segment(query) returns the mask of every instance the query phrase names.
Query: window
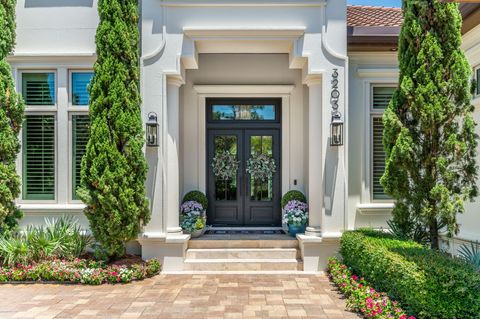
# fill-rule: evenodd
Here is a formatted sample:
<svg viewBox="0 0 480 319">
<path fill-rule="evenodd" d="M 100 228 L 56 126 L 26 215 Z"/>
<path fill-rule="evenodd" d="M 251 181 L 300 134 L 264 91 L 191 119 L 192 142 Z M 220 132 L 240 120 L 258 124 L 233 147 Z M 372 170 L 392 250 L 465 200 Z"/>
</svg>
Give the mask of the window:
<svg viewBox="0 0 480 319">
<path fill-rule="evenodd" d="M 88 87 L 90 83 L 93 76 L 93 72 L 71 72 L 71 97 L 72 105 L 79 106 L 85 106 L 89 104 L 89 96 Z"/>
<path fill-rule="evenodd" d="M 384 189 L 380 182 L 380 181 L 385 169 L 385 159 L 386 155 L 383 146 L 383 123 L 382 118 L 383 112 L 387 107 L 392 97 L 395 87 L 391 86 L 374 86 L 372 89 L 371 118 L 371 163 L 372 172 L 371 175 L 371 195 L 373 200 L 389 199 L 390 197 L 384 193 Z"/>
<path fill-rule="evenodd" d="M 22 73 L 22 94 L 25 101 L 26 105 L 30 106 L 34 106 L 55 105 L 56 101 L 55 86 L 55 73 Z"/>
<path fill-rule="evenodd" d="M 212 98 L 207 100 L 207 112 L 209 121 L 218 122 L 227 122 L 236 123 L 248 121 L 253 122 L 279 122 L 279 108 L 281 104 L 281 100 L 277 99 L 255 98 L 257 99 L 237 98 L 222 98 L 220 99 Z"/>
<path fill-rule="evenodd" d="M 79 199 L 77 195 L 77 190 L 80 185 L 80 180 L 81 164 L 82 158 L 85 153 L 86 149 L 86 145 L 88 141 L 89 135 L 89 119 L 88 115 L 73 115 L 72 118 L 72 185 L 72 197 L 75 201 Z"/>
<path fill-rule="evenodd" d="M 55 117 L 52 115 L 27 115 L 25 121 L 23 129 L 23 199 L 30 200 L 55 200 Z"/>
</svg>

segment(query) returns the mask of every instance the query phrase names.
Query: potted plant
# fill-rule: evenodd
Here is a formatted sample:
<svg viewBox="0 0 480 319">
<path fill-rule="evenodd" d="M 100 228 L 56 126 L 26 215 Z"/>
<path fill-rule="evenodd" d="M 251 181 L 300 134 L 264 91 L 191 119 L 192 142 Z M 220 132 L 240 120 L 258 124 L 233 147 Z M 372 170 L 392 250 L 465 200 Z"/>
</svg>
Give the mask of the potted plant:
<svg viewBox="0 0 480 319">
<path fill-rule="evenodd" d="M 283 209 L 284 214 L 283 217 L 283 222 L 288 225 L 288 229 L 289 233 L 292 237 L 296 237 L 297 233 L 304 233 L 306 226 L 308 223 L 308 205 L 305 203 L 295 199 L 287 202 L 287 203 Z"/>
<path fill-rule="evenodd" d="M 205 232 L 206 224 L 206 210 L 208 203 L 206 196 L 200 191 L 191 191 L 184 196 L 182 204 L 180 208 L 181 216 L 181 227 L 185 233 L 191 234 L 192 239 L 193 238 L 201 236 Z"/>
<path fill-rule="evenodd" d="M 199 203 L 195 201 L 187 201 L 182 204 L 180 208 L 181 212 L 181 226 L 185 233 L 191 234 L 193 238 L 194 237 L 198 237 L 202 235 L 205 223 L 204 222 L 204 215 L 205 217 L 203 206 Z M 198 226 L 202 225 L 202 227 Z"/>
</svg>

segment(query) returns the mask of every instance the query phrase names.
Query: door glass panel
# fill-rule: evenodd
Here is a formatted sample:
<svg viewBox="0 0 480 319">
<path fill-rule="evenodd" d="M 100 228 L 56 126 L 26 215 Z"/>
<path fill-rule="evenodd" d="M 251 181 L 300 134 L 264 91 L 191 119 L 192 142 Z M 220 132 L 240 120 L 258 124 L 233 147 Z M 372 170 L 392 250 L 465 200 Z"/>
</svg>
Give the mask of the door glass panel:
<svg viewBox="0 0 480 319">
<path fill-rule="evenodd" d="M 212 105 L 213 120 L 253 120 L 258 121 L 267 120 L 271 121 L 276 119 L 275 110 L 275 105 L 267 104 L 252 105 L 234 104 L 218 104 L 216 105 Z"/>
<path fill-rule="evenodd" d="M 271 201 L 273 197 L 273 179 L 271 178 L 265 181 L 260 180 L 256 179 L 252 176 L 250 176 L 250 196 L 251 200 L 258 201 Z M 273 156 L 273 136 L 250 136 L 250 156 L 255 156 L 261 154 L 265 154 L 271 157 Z"/>
<path fill-rule="evenodd" d="M 218 201 L 237 200 L 237 178 L 230 180 L 226 180 L 216 177 L 215 178 L 215 199 Z M 226 151 L 231 152 L 229 153 L 237 157 L 237 136 L 215 136 L 214 143 L 215 156 L 223 153 Z"/>
</svg>

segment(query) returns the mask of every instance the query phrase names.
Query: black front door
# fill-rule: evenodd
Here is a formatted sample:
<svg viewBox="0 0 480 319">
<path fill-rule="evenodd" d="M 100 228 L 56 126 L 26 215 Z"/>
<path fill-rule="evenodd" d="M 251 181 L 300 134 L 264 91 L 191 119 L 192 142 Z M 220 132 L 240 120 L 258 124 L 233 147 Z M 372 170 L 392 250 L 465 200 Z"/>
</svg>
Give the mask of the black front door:
<svg viewBox="0 0 480 319">
<path fill-rule="evenodd" d="M 277 226 L 281 224 L 280 201 L 280 155 L 279 134 L 278 130 L 266 129 L 240 129 L 238 130 L 209 130 L 208 142 L 209 141 L 208 163 L 212 163 L 215 155 L 227 151 L 236 156 L 238 163 L 238 167 L 235 178 L 225 179 L 216 177 L 213 171 L 212 165 L 209 165 L 209 178 L 208 189 L 210 208 L 208 214 L 209 224 L 216 225 L 224 225 Z M 247 162 L 250 157 L 260 154 L 265 154 L 273 158 L 275 162 L 276 170 L 272 178 L 264 181 L 256 179 L 247 172 Z"/>
<path fill-rule="evenodd" d="M 209 224 L 220 226 L 281 226 L 281 214 L 280 203 L 281 197 L 280 182 L 281 170 L 280 155 L 281 135 L 278 123 L 279 115 L 274 116 L 275 120 L 265 121 L 264 125 L 258 125 L 262 120 L 256 115 L 255 120 L 241 121 L 229 120 L 229 125 L 226 127 L 218 116 L 208 125 L 207 136 L 207 178 L 208 182 L 207 193 L 209 200 L 209 206 L 207 214 Z M 276 168 L 272 177 L 265 180 L 258 179 L 247 172 L 247 163 L 249 159 L 261 154 L 266 155 L 274 161 Z M 223 178 L 215 175 L 212 165 L 216 156 L 226 152 L 233 154 L 238 164 L 238 169 L 231 174 L 231 178 Z M 220 105 L 225 108 L 225 104 L 236 106 L 232 101 L 218 101 L 215 99 L 206 105 L 211 109 L 212 105 Z M 241 106 L 252 105 L 259 107 L 260 102 L 267 103 L 256 99 L 254 103 L 240 100 Z M 214 115 L 211 111 L 208 118 L 212 119 Z"/>
</svg>

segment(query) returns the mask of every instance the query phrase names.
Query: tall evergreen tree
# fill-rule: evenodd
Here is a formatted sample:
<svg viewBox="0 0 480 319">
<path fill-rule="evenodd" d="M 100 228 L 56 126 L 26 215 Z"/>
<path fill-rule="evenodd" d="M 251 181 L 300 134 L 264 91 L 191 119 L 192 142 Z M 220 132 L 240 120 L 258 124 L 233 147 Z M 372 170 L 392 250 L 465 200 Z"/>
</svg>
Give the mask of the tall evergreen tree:
<svg viewBox="0 0 480 319">
<path fill-rule="evenodd" d="M 111 257 L 119 257 L 125 253 L 125 243 L 137 236 L 142 223 L 148 222 L 150 215 L 144 187 L 147 167 L 143 152 L 144 138 L 140 107 L 139 82 L 139 50 L 138 7 L 137 0 L 99 0 L 98 9 L 100 20 L 96 34 L 96 42 L 97 60 L 94 66 L 95 74 L 90 87 L 91 98 L 90 107 L 90 136 L 82 162 L 80 198 L 87 204 L 85 212 L 94 236 Z"/>
<path fill-rule="evenodd" d="M 461 28 L 462 20 L 457 4 L 440 2 L 439 0 L 403 0 L 404 21 L 399 40 L 399 57 L 400 73 L 399 86 L 383 117 L 384 127 L 384 136 L 383 141 L 387 155 L 386 170 L 381 180 L 386 192 L 396 200 L 393 216 L 393 224 L 407 232 L 411 232 L 414 227 L 426 227 L 432 248 L 439 249 L 439 230 L 445 229 L 450 236 L 459 231 L 456 215 L 464 212 L 464 203 L 477 195 L 477 167 L 475 161 L 477 141 L 472 113 L 474 109 L 471 103 L 471 69 L 461 49 Z"/>
<path fill-rule="evenodd" d="M 6 60 L 7 55 L 12 52 L 15 42 L 15 12 L 16 0 L 0 0 L 0 15 L 0 233 L 7 230 L 14 229 L 17 225 L 17 221 L 22 215 L 13 201 L 20 195 L 20 179 L 16 172 L 15 160 L 20 149 L 20 145 L 18 137 L 23 119 L 24 109 L 23 101 L 18 93 L 16 92 L 10 66 Z"/>
</svg>

